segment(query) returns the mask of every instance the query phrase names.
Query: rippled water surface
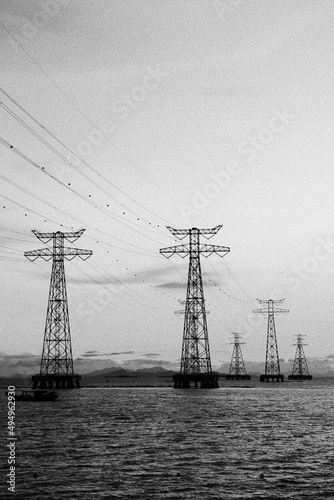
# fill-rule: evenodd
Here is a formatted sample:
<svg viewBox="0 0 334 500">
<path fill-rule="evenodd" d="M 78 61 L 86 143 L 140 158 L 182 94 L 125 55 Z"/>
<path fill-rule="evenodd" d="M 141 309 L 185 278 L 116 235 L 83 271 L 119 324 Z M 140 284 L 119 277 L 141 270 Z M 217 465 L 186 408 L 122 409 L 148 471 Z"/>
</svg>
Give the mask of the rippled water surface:
<svg viewBox="0 0 334 500">
<path fill-rule="evenodd" d="M 16 402 L 17 447 L 16 494 L 8 496 L 25 499 L 160 499 L 225 499 L 334 499 L 334 381 L 321 382 L 313 381 L 278 384 L 255 384 L 251 387 L 224 387 L 214 390 L 175 390 L 171 388 L 109 388 L 62 391 L 57 402 Z M 7 472 L 5 447 L 1 446 L 1 470 Z M 2 408 L 6 402 L 2 394 Z"/>
</svg>

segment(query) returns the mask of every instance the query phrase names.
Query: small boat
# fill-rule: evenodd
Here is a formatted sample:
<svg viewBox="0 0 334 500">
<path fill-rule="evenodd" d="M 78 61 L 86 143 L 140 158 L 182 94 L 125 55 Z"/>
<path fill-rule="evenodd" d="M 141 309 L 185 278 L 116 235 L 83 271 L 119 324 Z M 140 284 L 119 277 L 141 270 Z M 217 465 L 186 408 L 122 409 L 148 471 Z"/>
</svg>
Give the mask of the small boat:
<svg viewBox="0 0 334 500">
<path fill-rule="evenodd" d="M 40 389 L 36 390 L 23 390 L 19 393 L 15 394 L 15 400 L 20 401 L 52 401 L 58 399 L 58 395 L 55 391 L 49 390 L 43 390 Z"/>
</svg>

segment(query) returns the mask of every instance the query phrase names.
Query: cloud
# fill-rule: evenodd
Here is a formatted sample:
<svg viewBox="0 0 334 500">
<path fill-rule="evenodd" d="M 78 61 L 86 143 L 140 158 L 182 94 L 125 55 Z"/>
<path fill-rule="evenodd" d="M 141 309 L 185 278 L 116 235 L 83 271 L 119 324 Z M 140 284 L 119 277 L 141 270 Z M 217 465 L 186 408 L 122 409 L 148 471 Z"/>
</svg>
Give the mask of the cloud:
<svg viewBox="0 0 334 500">
<path fill-rule="evenodd" d="M 40 355 L 36 355 L 29 353 L 16 354 L 12 355 L 8 355 L 2 351 L 0 354 L 1 363 L 0 368 L 0 376 L 10 376 L 14 374 L 27 375 L 37 371 L 40 364 Z"/>
<path fill-rule="evenodd" d="M 143 359 L 135 358 L 136 359 L 125 360 L 127 361 L 122 361 L 122 366 L 126 368 L 138 369 L 139 368 L 151 368 L 152 366 L 152 359 L 150 358 Z M 164 369 L 179 370 L 180 365 L 180 361 L 179 360 L 175 362 L 168 360 L 164 360 L 158 359 L 160 360 L 156 360 L 157 365 L 155 366 L 160 366 L 166 368 Z"/>
<path fill-rule="evenodd" d="M 40 359 L 41 356 L 39 355 L 29 353 L 13 354 L 11 355 L 6 353 L 2 351 L 0 353 L 0 358 L 2 358 L 4 360 L 12 360 L 14 361 L 22 359 Z"/>
<path fill-rule="evenodd" d="M 104 359 L 93 357 L 85 358 L 79 357 L 74 360 L 74 363 L 76 372 L 82 374 L 82 375 L 98 370 L 115 367 L 120 367 L 120 365 L 115 361 L 108 358 Z"/>
<path fill-rule="evenodd" d="M 113 356 L 134 354 L 134 351 L 117 352 L 105 353 L 101 353 L 97 351 L 86 351 L 85 353 L 80 355 L 81 358 L 105 356 Z"/>
<path fill-rule="evenodd" d="M 185 289 L 187 282 L 187 273 L 188 265 L 183 266 L 187 269 L 171 267 L 167 265 L 159 268 L 143 270 L 135 272 L 132 276 L 123 276 L 119 275 L 114 278 L 111 276 L 103 276 L 81 277 L 69 278 L 71 284 L 88 284 L 97 285 L 101 284 L 108 285 L 134 285 L 143 283 L 149 283 L 153 286 L 161 288 L 178 289 Z M 219 276 L 215 273 L 207 270 L 203 275 L 203 285 L 206 287 L 220 286 L 222 284 Z M 165 276 L 170 278 L 167 282 L 159 283 Z M 179 277 L 184 275 L 184 279 L 179 280 Z"/>
<path fill-rule="evenodd" d="M 157 285 L 155 285 L 159 288 L 177 289 L 183 289 L 186 287 L 186 283 L 185 282 L 179 283 L 181 282 L 166 282 L 168 283 L 164 283 Z"/>
<path fill-rule="evenodd" d="M 13 362 L 12 366 L 19 367 L 35 367 L 37 364 L 39 367 L 40 361 L 40 357 L 38 357 L 33 358 L 24 358 L 17 360 L 14 364 Z"/>
<path fill-rule="evenodd" d="M 140 284 L 144 282 L 146 283 L 149 282 L 154 285 L 155 283 L 155 278 L 160 278 L 166 275 L 174 274 L 176 269 L 165 266 L 160 268 L 143 270 L 135 272 L 132 276 L 125 276 L 119 275 L 115 277 L 109 276 L 104 275 L 104 276 L 99 275 L 90 277 L 79 277 L 77 276 L 74 278 L 69 277 L 71 284 L 87 284 L 98 285 L 102 284 L 107 285 L 119 285 L 120 283 L 124 285 Z"/>
<path fill-rule="evenodd" d="M 172 281 L 164 283 L 159 283 L 161 284 L 155 285 L 159 288 L 178 289 L 185 289 L 187 285 L 186 277 L 185 276 L 185 280 L 181 282 L 176 281 Z M 215 277 L 215 279 L 203 279 L 203 285 L 206 289 L 207 287 L 222 286 L 219 282 L 219 278 Z"/>
<path fill-rule="evenodd" d="M 159 357 L 162 355 L 155 353 L 145 353 L 147 354 L 142 354 L 142 356 L 145 356 L 149 358 L 154 357 Z"/>
<path fill-rule="evenodd" d="M 143 270 L 135 272 L 132 276 L 125 276 L 119 275 L 115 277 L 106 275 L 79 276 L 74 275 L 67 271 L 68 282 L 70 286 L 81 285 L 91 285 L 96 286 L 107 285 L 140 285 L 143 283 L 149 283 L 153 286 L 160 288 L 173 289 L 185 289 L 187 284 L 187 272 L 180 267 L 177 271 L 173 266 L 172 268 L 167 265 L 159 268 Z M 50 269 L 26 269 L 25 273 L 30 276 L 43 281 L 48 281 L 50 278 Z M 218 276 L 210 271 L 206 271 L 203 280 L 203 286 L 210 287 L 220 285 Z M 168 276 L 171 278 L 177 278 L 177 280 L 170 280 L 166 282 L 159 283 L 163 278 Z M 184 274 L 184 279 L 178 281 L 179 277 Z"/>
<path fill-rule="evenodd" d="M 324 358 L 312 356 L 307 356 L 307 361 L 321 362 L 325 364 L 331 363 L 334 356 L 333 355 L 329 355 Z"/>
</svg>

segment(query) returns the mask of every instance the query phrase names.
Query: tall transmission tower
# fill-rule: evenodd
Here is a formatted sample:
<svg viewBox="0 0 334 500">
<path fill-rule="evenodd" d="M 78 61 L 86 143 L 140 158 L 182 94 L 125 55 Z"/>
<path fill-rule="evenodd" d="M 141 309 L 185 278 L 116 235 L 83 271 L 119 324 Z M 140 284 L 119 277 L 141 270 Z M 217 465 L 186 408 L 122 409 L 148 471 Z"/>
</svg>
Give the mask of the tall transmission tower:
<svg viewBox="0 0 334 500">
<path fill-rule="evenodd" d="M 208 388 L 218 388 L 218 376 L 212 373 L 207 324 L 200 258 L 200 254 L 208 258 L 213 252 L 223 257 L 231 250 L 227 247 L 204 244 L 200 244 L 200 234 L 209 240 L 221 229 L 222 224 L 212 229 L 200 229 L 196 228 L 186 229 L 174 229 L 167 226 L 170 232 L 180 240 L 189 237 L 189 244 L 170 247 L 160 249 L 160 253 L 168 258 L 175 254 L 179 255 L 183 258 L 189 255 L 189 266 L 187 288 L 184 316 L 184 326 L 180 373 L 173 376 L 174 382 L 174 388 L 190 388 L 193 381 L 195 387 Z"/>
<path fill-rule="evenodd" d="M 25 257 L 32 261 L 41 258 L 46 261 L 52 260 L 52 268 L 47 311 L 44 338 L 43 349 L 39 374 L 32 377 L 33 388 L 50 389 L 54 387 L 58 389 L 80 387 L 79 380 L 81 376 L 74 373 L 67 296 L 65 275 L 64 260 L 72 260 L 78 256 L 84 261 L 92 255 L 92 251 L 66 247 L 64 245 L 64 240 L 73 243 L 82 235 L 85 229 L 75 232 L 68 232 L 42 233 L 32 230 L 36 237 L 44 243 L 53 242 L 53 248 L 47 248 L 25 252 Z"/>
<path fill-rule="evenodd" d="M 260 381 L 284 381 L 284 375 L 280 371 L 280 365 L 277 342 L 274 314 L 286 314 L 290 311 L 286 309 L 275 309 L 275 304 L 280 304 L 286 299 L 276 300 L 268 299 L 270 300 L 257 300 L 261 304 L 266 304 L 266 308 L 260 309 L 252 311 L 256 314 L 268 314 L 267 338 L 266 351 L 265 374 L 260 375 Z"/>
<path fill-rule="evenodd" d="M 312 380 L 312 375 L 310 375 L 304 351 L 304 346 L 303 339 L 303 335 L 298 334 L 296 343 L 294 344 L 296 347 L 296 351 L 293 365 L 292 374 L 288 376 L 288 379 L 293 380 Z"/>
<path fill-rule="evenodd" d="M 234 339 L 233 344 L 233 349 L 229 371 L 229 374 L 226 375 L 226 379 L 235 380 L 249 380 L 251 379 L 250 375 L 247 375 L 241 349 L 241 345 L 246 343 L 240 341 L 242 334 L 240 333 L 233 332 Z"/>
</svg>

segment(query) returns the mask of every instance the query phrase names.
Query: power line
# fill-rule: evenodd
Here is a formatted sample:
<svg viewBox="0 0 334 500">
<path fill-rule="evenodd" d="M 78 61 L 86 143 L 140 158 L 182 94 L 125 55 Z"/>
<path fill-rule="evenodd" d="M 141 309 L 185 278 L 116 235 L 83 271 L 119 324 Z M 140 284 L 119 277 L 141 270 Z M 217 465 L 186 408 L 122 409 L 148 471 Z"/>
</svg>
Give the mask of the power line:
<svg viewBox="0 0 334 500">
<path fill-rule="evenodd" d="M 62 142 L 61 140 L 56 137 L 53 133 L 37 120 L 15 100 L 3 89 L 0 86 L 0 91 L 12 102 L 22 111 L 34 122 L 41 128 L 45 131 L 56 141 L 81 162 L 87 166 L 91 170 L 104 181 L 108 183 L 108 184 L 142 208 L 146 210 L 153 215 L 157 217 L 164 222 L 169 223 L 164 218 L 152 211 L 122 190 L 118 187 L 89 164 L 76 153 Z M 30 127 L 26 124 L 11 110 L 5 104 L 0 102 L 1 106 L 9 113 L 14 117 L 20 121 L 25 127 L 29 127 L 30 131 L 35 134 Z M 61 157 L 65 161 L 77 171 L 78 170 L 74 164 L 65 157 Z M 115 198 L 112 199 L 116 202 L 129 209 L 133 214 L 132 210 L 125 205 L 120 202 Z M 107 194 L 112 197 L 110 193 Z M 82 173 L 79 170 L 80 175 Z"/>
<path fill-rule="evenodd" d="M 0 230 L 8 232 L 18 234 L 27 236 L 25 235 L 28 233 L 24 232 L 21 232 L 13 230 L 10 230 L 6 228 L 0 228 Z"/>
<path fill-rule="evenodd" d="M 107 294 L 113 294 L 114 298 L 118 298 L 120 301 L 124 302 L 124 299 L 120 298 L 117 297 L 116 293 L 105 285 L 100 281 L 90 275 L 81 269 L 79 270 L 94 283 L 98 285 L 104 289 L 109 293 Z M 117 308 L 119 308 L 134 316 L 138 315 L 137 314 L 133 314 L 132 310 L 126 308 L 122 305 L 117 304 Z M 128 302 L 132 304 L 133 302 L 132 298 L 130 296 L 131 301 Z M 80 283 L 75 283 L 79 286 L 83 285 Z M 101 303 L 95 299 L 95 301 L 99 304 Z M 74 264 L 74 267 L 79 268 L 78 266 Z M 89 299 L 92 300 L 94 299 Z"/>
<path fill-rule="evenodd" d="M 7 236 L 0 235 L 0 240 L 5 239 L 13 240 L 14 241 L 27 242 L 31 243 L 31 240 L 20 239 Z"/>
<path fill-rule="evenodd" d="M 7 106 L 0 101 L 0 106 L 16 120 L 22 125 L 33 135 L 40 141 L 49 149 L 64 161 L 82 177 L 103 193 L 112 199 L 114 202 L 119 204 L 124 207 L 134 215 L 136 216 L 140 214 L 134 212 L 128 207 L 117 200 L 112 194 L 102 187 L 97 183 L 90 177 L 79 169 L 74 163 L 69 160 L 37 132 L 31 127 Z M 125 218 L 129 223 L 135 225 L 133 226 L 142 227 L 127 218 Z M 149 228 L 145 227 L 143 229 L 147 231 L 151 232 L 156 232 L 156 229 L 153 231 Z M 97 172 L 85 162 L 84 163 L 90 168 L 97 174 Z M 124 223 L 120 218 L 119 222 Z M 113 218 L 117 217 L 114 213 Z M 105 181 L 108 180 L 102 176 Z M 45 130 L 47 128 L 43 127 Z M 55 139 L 59 142 L 57 138 Z M 67 147 L 64 145 L 65 149 Z M 145 222 L 149 223 L 148 221 Z"/>
<path fill-rule="evenodd" d="M 122 284 L 122 283 L 120 280 L 113 276 L 112 278 L 114 281 L 115 282 L 111 284 L 119 288 Z M 141 301 L 136 297 L 135 298 L 136 302 L 145 307 L 147 308 L 149 307 L 148 305 Z M 127 295 L 133 300 L 133 299 L 130 294 L 123 290 L 122 289 L 123 293 L 124 293 Z M 93 264 L 91 264 L 91 267 L 96 268 L 97 266 Z M 104 276 L 106 275 L 105 270 L 104 268 L 103 271 Z M 109 291 L 109 289 L 103 285 L 102 286 Z"/>
<path fill-rule="evenodd" d="M 239 287 L 243 292 L 244 294 L 249 296 L 249 294 L 245 291 L 240 283 L 239 283 L 234 274 L 229 268 L 224 261 L 223 264 L 225 266 L 225 270 L 226 270 L 230 277 Z M 230 298 L 239 302 L 246 303 L 248 303 L 256 301 L 256 299 L 248 299 L 250 300 L 241 299 L 237 297 L 232 294 L 227 292 L 222 289 L 220 289 L 224 294 Z M 218 277 L 221 279 L 221 277 L 219 273 L 212 262 L 210 260 L 210 264 L 212 268 Z"/>
<path fill-rule="evenodd" d="M 47 220 L 54 223 L 54 224 L 58 225 L 58 222 L 48 217 L 49 218 L 45 219 L 45 216 L 38 212 L 33 210 L 6 196 L 1 193 L 0 192 L 0 197 L 1 197 L 22 208 L 26 211 L 32 213 L 37 216 L 42 218 L 46 221 Z"/>
<path fill-rule="evenodd" d="M 106 210 L 98 205 L 94 202 L 86 199 L 83 195 L 67 185 L 58 179 L 53 175 L 47 171 L 33 160 L 19 150 L 8 142 L 4 138 L 0 137 L 0 143 L 22 158 L 33 166 L 64 187 L 76 196 L 83 200 L 83 201 L 92 205 L 95 209 L 100 211 L 114 220 L 120 223 L 144 237 L 147 238 L 156 243 L 160 243 L 159 242 L 135 229 L 129 226 L 125 223 L 120 220 L 115 216 L 113 216 Z"/>
<path fill-rule="evenodd" d="M 115 276 L 110 273 L 106 272 L 106 269 L 101 267 L 100 265 L 95 262 L 90 262 L 90 266 L 94 268 L 100 272 L 104 277 L 109 276 L 110 278 L 113 282 L 114 285 L 115 281 L 120 286 L 125 287 L 128 291 L 130 288 L 130 292 L 131 294 L 131 289 L 127 283 L 126 280 L 128 279 L 126 278 L 123 280 Z M 138 300 L 138 294 L 134 291 L 135 300 L 146 307 L 147 307 L 146 303 L 142 303 L 144 302 Z M 129 297 L 131 297 L 129 293 L 125 292 Z M 152 299 L 150 299 L 151 301 L 151 305 L 152 303 Z M 156 304 L 158 304 L 157 301 Z M 138 283 L 139 285 L 139 280 Z"/>
<path fill-rule="evenodd" d="M 49 207 L 59 212 L 59 213 L 68 217 L 69 214 L 45 200 L 36 195 L 30 191 L 24 188 L 18 184 L 7 177 L 0 174 L 0 178 L 16 187 L 18 189 L 25 193 Z M 143 253 L 116 246 L 100 240 L 98 240 L 102 243 L 111 247 L 118 248 L 118 249 L 142 255 L 149 255 Z M 85 224 L 83 220 L 74 216 L 71 216 L 72 219 L 77 221 L 81 224 Z M 86 224 L 88 227 L 91 227 L 102 234 L 109 236 L 109 234 L 97 229 L 96 228 Z M 112 237 L 122 242 L 128 244 L 125 240 L 119 239 L 121 238 Z M 145 250 L 146 249 L 137 245 L 131 245 Z M 95 241 L 97 240 L 94 237 L 86 236 Z M 157 259 L 158 257 L 153 256 Z M 146 251 L 149 252 L 149 250 Z"/>
<path fill-rule="evenodd" d="M 77 105 L 61 88 L 48 74 L 42 67 L 31 55 L 18 41 L 14 35 L 0 22 L 0 24 L 7 33 L 33 62 L 53 85 L 54 85 L 67 101 L 69 101 L 72 105 L 91 125 L 95 127 L 95 125 L 90 119 Z M 131 165 L 141 173 L 141 175 L 145 177 L 159 189 L 163 192 L 165 191 L 158 185 L 136 166 L 134 162 L 129 158 L 114 144 L 110 143 L 114 149 L 118 151 Z"/>
<path fill-rule="evenodd" d="M 9 257 L 4 256 L 0 256 L 0 260 L 6 261 L 21 262 L 22 262 L 22 259 L 17 259 Z"/>
<path fill-rule="evenodd" d="M 8 253 L 15 255 L 22 255 L 22 253 L 16 248 L 5 246 L 0 244 L 0 247 L 5 249 Z"/>
</svg>

